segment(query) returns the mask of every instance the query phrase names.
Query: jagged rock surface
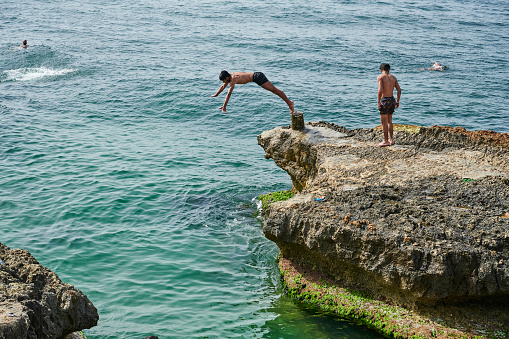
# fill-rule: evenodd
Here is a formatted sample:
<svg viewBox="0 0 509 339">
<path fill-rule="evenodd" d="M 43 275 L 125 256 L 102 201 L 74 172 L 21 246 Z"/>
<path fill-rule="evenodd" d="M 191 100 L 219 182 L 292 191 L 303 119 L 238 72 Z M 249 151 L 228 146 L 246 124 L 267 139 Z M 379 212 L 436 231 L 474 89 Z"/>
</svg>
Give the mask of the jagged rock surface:
<svg viewBox="0 0 509 339">
<path fill-rule="evenodd" d="M 16 249 L 12 250 L 0 242 L 0 338 L 12 339 L 17 338 L 63 338 L 70 333 L 95 326 L 99 317 L 96 309 L 88 298 L 80 291 L 74 287 L 61 281 L 56 274 L 39 264 L 35 258 L 26 250 Z"/>
<path fill-rule="evenodd" d="M 507 303 L 509 294 L 509 146 L 503 142 L 495 142 L 491 139 L 475 139 L 465 133 L 444 128 L 421 128 L 419 133 L 397 132 L 395 136 L 398 146 L 380 148 L 375 146 L 375 140 L 379 141 L 382 132 L 374 129 L 349 130 L 329 123 L 307 123 L 303 133 L 282 127 L 258 135 L 258 142 L 265 150 L 267 158 L 272 158 L 278 166 L 287 171 L 292 179 L 294 189 L 300 191 L 292 199 L 272 204 L 267 211 L 263 230 L 266 236 L 277 244 L 283 257 L 320 269 L 346 284 L 369 290 L 379 298 L 389 298 L 406 306 L 481 299 Z M 325 196 L 324 201 L 314 201 L 317 196 Z"/>
</svg>

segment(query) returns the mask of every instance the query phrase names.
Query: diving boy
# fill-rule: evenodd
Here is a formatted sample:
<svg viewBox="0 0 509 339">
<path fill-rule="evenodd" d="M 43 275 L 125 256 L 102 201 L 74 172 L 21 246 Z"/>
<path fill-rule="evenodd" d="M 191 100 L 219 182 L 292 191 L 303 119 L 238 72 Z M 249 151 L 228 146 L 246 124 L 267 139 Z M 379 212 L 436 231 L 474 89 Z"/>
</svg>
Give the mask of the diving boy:
<svg viewBox="0 0 509 339">
<path fill-rule="evenodd" d="M 227 94 L 223 105 L 218 109 L 221 109 L 223 113 L 227 113 L 226 108 L 228 102 L 230 98 L 234 88 L 236 84 L 245 84 L 250 82 L 254 82 L 263 88 L 277 95 L 286 102 L 290 110 L 290 114 L 293 114 L 294 110 L 294 103 L 288 99 L 284 92 L 276 88 L 267 78 L 263 73 L 259 72 L 250 73 L 246 72 L 232 72 L 231 74 L 224 70 L 220 73 L 219 78 L 223 83 L 216 94 L 215 94 L 210 97 L 217 97 L 229 84 L 229 89 Z"/>
</svg>

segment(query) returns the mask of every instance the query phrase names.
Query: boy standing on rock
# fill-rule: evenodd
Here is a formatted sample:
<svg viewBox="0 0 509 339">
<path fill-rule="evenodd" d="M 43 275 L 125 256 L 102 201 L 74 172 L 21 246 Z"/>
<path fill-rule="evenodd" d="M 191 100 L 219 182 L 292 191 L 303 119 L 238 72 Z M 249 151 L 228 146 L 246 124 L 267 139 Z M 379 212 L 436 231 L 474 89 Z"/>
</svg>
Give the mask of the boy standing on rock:
<svg viewBox="0 0 509 339">
<path fill-rule="evenodd" d="M 386 63 L 382 63 L 379 70 L 383 73 L 377 77 L 378 85 L 378 105 L 384 137 L 384 141 L 376 145 L 381 147 L 394 145 L 393 132 L 392 115 L 395 109 L 399 107 L 399 103 L 401 95 L 401 90 L 398 82 L 395 76 L 390 73 L 390 65 Z M 395 101 L 393 93 L 395 87 L 397 91 L 397 98 Z"/>
</svg>

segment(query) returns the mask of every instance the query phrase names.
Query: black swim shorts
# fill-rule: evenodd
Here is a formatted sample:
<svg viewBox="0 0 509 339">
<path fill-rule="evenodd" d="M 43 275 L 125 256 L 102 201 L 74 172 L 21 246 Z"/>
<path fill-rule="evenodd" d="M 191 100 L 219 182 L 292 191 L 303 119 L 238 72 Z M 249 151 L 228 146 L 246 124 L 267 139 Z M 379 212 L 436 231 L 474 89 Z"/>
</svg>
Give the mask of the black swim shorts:
<svg viewBox="0 0 509 339">
<path fill-rule="evenodd" d="M 261 86 L 267 82 L 269 81 L 265 75 L 261 72 L 254 72 L 253 77 L 253 82 L 254 82 L 260 86 Z"/>
<path fill-rule="evenodd" d="M 380 114 L 384 115 L 385 114 L 393 114 L 395 109 L 396 103 L 394 97 L 383 97 L 380 101 L 380 106 L 379 111 L 380 109 Z"/>
</svg>

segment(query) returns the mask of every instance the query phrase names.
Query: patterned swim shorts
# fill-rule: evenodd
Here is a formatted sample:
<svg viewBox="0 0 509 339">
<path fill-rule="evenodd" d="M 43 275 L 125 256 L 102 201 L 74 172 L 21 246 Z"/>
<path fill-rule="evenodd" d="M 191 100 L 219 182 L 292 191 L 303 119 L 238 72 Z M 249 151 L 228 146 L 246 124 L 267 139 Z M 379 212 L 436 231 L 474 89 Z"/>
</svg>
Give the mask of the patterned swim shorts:
<svg viewBox="0 0 509 339">
<path fill-rule="evenodd" d="M 379 111 L 380 109 L 380 114 L 393 114 L 395 109 L 396 103 L 394 97 L 383 97 L 380 101 L 380 106 Z"/>
</svg>

